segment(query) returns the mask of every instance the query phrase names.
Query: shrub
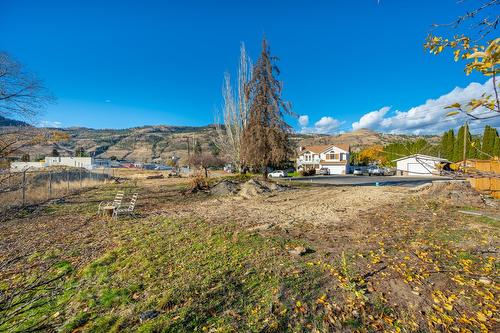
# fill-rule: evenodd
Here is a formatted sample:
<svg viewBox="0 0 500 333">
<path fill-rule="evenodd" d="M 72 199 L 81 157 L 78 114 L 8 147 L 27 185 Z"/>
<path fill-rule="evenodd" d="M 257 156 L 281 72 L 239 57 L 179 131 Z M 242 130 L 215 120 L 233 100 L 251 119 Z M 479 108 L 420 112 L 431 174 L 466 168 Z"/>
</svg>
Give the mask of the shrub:
<svg viewBox="0 0 500 333">
<path fill-rule="evenodd" d="M 189 192 L 194 192 L 208 190 L 209 188 L 209 179 L 205 176 L 203 172 L 195 172 L 190 179 L 188 189 Z"/>
<path fill-rule="evenodd" d="M 313 168 L 311 169 L 309 169 L 301 170 L 300 173 L 301 176 L 312 176 L 316 174 L 316 170 Z"/>
</svg>

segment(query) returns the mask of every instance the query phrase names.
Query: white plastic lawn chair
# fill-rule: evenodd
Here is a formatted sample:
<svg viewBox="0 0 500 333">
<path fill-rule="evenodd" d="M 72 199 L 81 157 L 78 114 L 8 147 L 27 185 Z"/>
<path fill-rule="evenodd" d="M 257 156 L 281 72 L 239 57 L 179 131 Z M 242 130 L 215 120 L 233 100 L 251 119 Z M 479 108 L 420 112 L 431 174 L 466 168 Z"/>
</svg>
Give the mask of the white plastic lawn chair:
<svg viewBox="0 0 500 333">
<path fill-rule="evenodd" d="M 106 209 L 103 209 L 106 207 L 108 210 L 111 206 L 113 210 L 113 213 L 116 209 L 120 208 L 124 195 L 124 191 L 118 191 L 115 196 L 114 200 L 112 201 L 102 201 L 99 205 L 98 210 L 98 214 L 99 214 Z"/>
<path fill-rule="evenodd" d="M 138 193 L 134 193 L 129 203 L 128 207 L 121 208 L 121 207 L 118 208 L 113 211 L 113 217 L 116 221 L 121 213 L 122 215 L 125 214 L 133 215 L 134 213 L 135 205 L 138 198 Z"/>
</svg>

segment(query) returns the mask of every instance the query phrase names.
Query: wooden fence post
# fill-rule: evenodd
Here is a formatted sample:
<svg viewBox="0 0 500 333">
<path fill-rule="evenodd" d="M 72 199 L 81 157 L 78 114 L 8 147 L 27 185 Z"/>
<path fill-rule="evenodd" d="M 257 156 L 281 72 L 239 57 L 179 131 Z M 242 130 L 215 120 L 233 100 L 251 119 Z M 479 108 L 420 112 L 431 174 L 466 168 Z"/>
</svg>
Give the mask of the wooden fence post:
<svg viewBox="0 0 500 333">
<path fill-rule="evenodd" d="M 80 168 L 79 173 L 80 187 L 81 189 L 82 187 L 82 168 Z"/>
<path fill-rule="evenodd" d="M 28 170 L 24 170 L 23 172 L 22 183 L 22 206 L 24 206 L 26 202 L 26 171 Z"/>
<path fill-rule="evenodd" d="M 67 194 L 69 194 L 69 169 L 66 170 L 67 186 Z"/>
</svg>

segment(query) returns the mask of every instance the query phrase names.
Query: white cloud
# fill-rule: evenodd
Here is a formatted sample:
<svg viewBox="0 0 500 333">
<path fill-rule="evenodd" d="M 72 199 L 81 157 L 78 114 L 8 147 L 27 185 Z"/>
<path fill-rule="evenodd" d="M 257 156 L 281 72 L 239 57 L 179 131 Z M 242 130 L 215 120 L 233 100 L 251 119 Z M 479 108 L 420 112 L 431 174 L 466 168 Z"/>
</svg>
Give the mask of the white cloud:
<svg viewBox="0 0 500 333">
<path fill-rule="evenodd" d="M 362 116 L 359 121 L 352 123 L 353 130 L 365 128 L 388 133 L 431 134 L 438 134 L 451 128 L 455 128 L 461 126 L 467 119 L 470 123 L 470 127 L 473 132 L 477 132 L 482 130 L 485 124 L 489 124 L 496 127 L 500 126 L 500 116 L 489 120 L 475 121 L 471 118 L 463 114 L 450 117 L 445 116 L 450 110 L 444 107 L 457 102 L 463 104 L 474 98 L 479 98 L 484 92 L 488 95 L 493 93 L 493 84 L 491 79 L 483 84 L 473 82 L 464 88 L 457 87 L 450 92 L 435 99 L 429 99 L 424 104 L 413 107 L 407 111 L 401 111 L 397 110 L 390 112 L 390 107 L 386 106 L 378 110 L 369 112 Z M 491 115 L 491 111 L 479 108 L 473 114 L 484 117 Z"/>
<path fill-rule="evenodd" d="M 315 123 L 313 127 L 302 126 L 301 130 L 300 131 L 301 133 L 328 134 L 332 134 L 336 133 L 338 129 L 342 124 L 343 122 L 329 116 L 323 116 L 320 120 Z"/>
<path fill-rule="evenodd" d="M 300 117 L 299 115 L 298 122 L 301 127 L 304 127 L 308 125 L 309 121 L 309 116 L 307 115 L 301 115 Z"/>
<path fill-rule="evenodd" d="M 42 120 L 38 123 L 38 127 L 58 128 L 60 128 L 62 125 L 62 123 L 58 121 Z"/>
<path fill-rule="evenodd" d="M 372 128 L 377 126 L 384 118 L 386 114 L 390 109 L 391 108 L 386 106 L 378 110 L 369 112 L 362 116 L 358 122 L 354 122 L 352 125 L 353 130 L 355 130 L 363 128 Z"/>
</svg>

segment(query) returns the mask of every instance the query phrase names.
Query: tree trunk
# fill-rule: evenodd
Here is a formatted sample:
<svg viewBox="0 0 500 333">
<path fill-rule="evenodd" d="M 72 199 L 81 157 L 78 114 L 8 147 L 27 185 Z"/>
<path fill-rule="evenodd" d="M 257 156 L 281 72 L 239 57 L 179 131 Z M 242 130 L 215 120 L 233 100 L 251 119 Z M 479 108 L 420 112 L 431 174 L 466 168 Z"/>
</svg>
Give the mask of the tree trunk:
<svg viewBox="0 0 500 333">
<path fill-rule="evenodd" d="M 208 168 L 204 168 L 205 173 L 205 177 L 208 178 Z"/>
</svg>

